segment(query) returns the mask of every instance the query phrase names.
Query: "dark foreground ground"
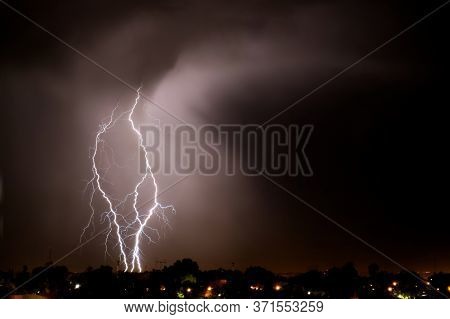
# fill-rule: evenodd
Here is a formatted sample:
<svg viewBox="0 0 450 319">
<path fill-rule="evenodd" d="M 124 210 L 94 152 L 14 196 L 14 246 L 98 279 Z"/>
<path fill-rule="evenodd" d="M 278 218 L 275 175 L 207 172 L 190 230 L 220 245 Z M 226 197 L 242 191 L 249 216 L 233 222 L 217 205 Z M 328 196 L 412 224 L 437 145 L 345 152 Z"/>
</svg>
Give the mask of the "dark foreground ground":
<svg viewBox="0 0 450 319">
<path fill-rule="evenodd" d="M 163 269 L 140 273 L 115 272 L 112 267 L 102 266 L 97 269 L 88 268 L 84 273 L 70 273 L 65 266 L 39 267 L 30 271 L 25 267 L 21 272 L 15 273 L 11 271 L 0 272 L 0 296 L 12 298 L 402 298 L 441 298 L 450 297 L 450 274 L 446 273 L 413 274 L 405 272 L 393 273 L 381 271 L 376 264 L 369 265 L 368 276 L 361 276 L 351 263 L 321 271 L 316 270 L 294 275 L 278 275 L 260 267 L 251 267 L 244 271 L 220 269 L 201 271 L 196 262 L 189 259 L 182 259 Z"/>
</svg>

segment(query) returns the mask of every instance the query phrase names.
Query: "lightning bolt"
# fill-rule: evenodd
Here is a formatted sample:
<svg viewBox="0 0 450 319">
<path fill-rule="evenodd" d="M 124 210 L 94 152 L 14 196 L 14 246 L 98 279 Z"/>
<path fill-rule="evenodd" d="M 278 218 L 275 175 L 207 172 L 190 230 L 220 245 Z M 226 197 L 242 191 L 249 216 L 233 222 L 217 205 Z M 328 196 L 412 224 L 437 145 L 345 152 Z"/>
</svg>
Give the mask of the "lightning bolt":
<svg viewBox="0 0 450 319">
<path fill-rule="evenodd" d="M 87 235 L 88 229 L 92 230 L 91 235 L 95 230 L 95 220 L 96 212 L 94 201 L 97 195 L 106 205 L 107 209 L 101 215 L 100 222 L 107 222 L 107 229 L 105 239 L 105 256 L 109 254 L 109 243 L 114 236 L 119 252 L 119 260 L 123 267 L 124 271 L 142 271 L 142 239 L 147 239 L 150 243 L 155 241 L 154 237 L 160 238 L 159 231 L 149 225 L 151 217 L 156 215 L 164 224 L 168 225 L 168 220 L 165 212 L 168 210 L 175 213 L 173 205 L 163 206 L 158 202 L 158 185 L 150 164 L 149 155 L 144 144 L 143 137 L 133 118 L 141 96 L 139 87 L 133 104 L 127 111 L 115 116 L 118 106 L 114 108 L 108 119 L 100 125 L 95 138 L 95 143 L 90 156 L 92 175 L 86 186 L 91 190 L 89 199 L 90 215 L 87 225 L 83 228 L 80 238 L 81 242 Z M 108 159 L 108 153 L 104 148 L 109 148 L 111 155 L 114 151 L 107 144 L 103 137 L 114 127 L 116 123 L 124 118 L 125 116 L 137 140 L 139 151 L 144 153 L 145 171 L 134 185 L 133 189 L 120 200 L 112 197 L 105 189 L 104 184 L 108 183 L 105 175 L 112 166 L 119 166 L 114 159 L 107 167 L 101 168 L 98 163 L 100 153 Z M 138 207 L 138 199 L 145 196 L 139 191 L 149 181 L 153 187 L 153 196 L 150 209 L 142 210 Z M 132 211 L 129 215 L 124 215 L 121 211 L 127 203 L 131 203 Z"/>
</svg>

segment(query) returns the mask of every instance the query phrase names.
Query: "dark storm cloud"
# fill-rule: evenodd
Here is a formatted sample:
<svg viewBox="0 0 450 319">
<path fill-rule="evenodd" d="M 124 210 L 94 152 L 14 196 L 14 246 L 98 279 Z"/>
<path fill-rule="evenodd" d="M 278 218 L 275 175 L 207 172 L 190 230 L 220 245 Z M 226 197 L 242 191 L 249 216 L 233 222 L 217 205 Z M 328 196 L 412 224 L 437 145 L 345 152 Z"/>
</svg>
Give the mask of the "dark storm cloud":
<svg viewBox="0 0 450 319">
<path fill-rule="evenodd" d="M 217 1 L 137 1 L 132 4 L 103 2 L 70 4 L 48 1 L 16 3 L 19 9 L 134 86 L 144 85 L 144 92 L 171 112 L 189 123 L 260 123 L 425 14 L 434 4 L 418 5 L 406 2 L 393 5 L 386 2 L 276 1 L 221 2 Z M 308 151 L 316 175 L 309 179 L 301 178 L 281 179 L 283 183 L 362 236 L 413 267 L 428 267 L 433 259 L 448 260 L 445 254 L 444 229 L 434 223 L 433 230 L 422 229 L 421 213 L 426 211 L 432 220 L 440 217 L 432 191 L 422 189 L 433 182 L 424 170 L 415 170 L 417 162 L 426 167 L 428 156 L 416 153 L 415 141 L 425 142 L 427 154 L 434 154 L 435 134 L 426 129 L 419 132 L 417 122 L 437 111 L 443 83 L 442 70 L 449 70 L 439 31 L 449 27 L 444 23 L 447 10 L 351 71 L 348 75 L 277 120 L 281 123 L 314 124 L 316 129 Z M 80 231 L 88 216 L 88 206 L 81 192 L 90 172 L 88 154 L 97 126 L 118 100 L 125 105 L 134 97 L 127 88 L 15 14 L 2 7 L 2 130 L 2 172 L 4 183 L 3 204 L 5 235 L 1 243 L 1 267 L 43 263 L 51 246 L 55 255 L 62 255 L 76 244 Z M 352 260 L 363 264 L 378 257 L 263 180 L 240 177 L 203 177 L 193 176 L 164 196 L 164 200 L 176 205 L 178 213 L 172 220 L 173 228 L 161 242 L 147 248 L 148 264 L 157 259 L 194 258 L 206 267 L 259 264 L 281 271 L 290 271 L 314 265 L 325 266 Z M 101 242 L 97 241 L 67 261 L 68 266 L 80 268 L 103 261 Z M 163 121 L 174 122 L 171 118 L 148 105 L 150 112 Z M 410 243 L 419 250 L 429 252 L 424 261 L 417 259 Z M 412 204 L 409 193 L 427 198 Z M 177 177 L 161 178 L 164 187 Z"/>
</svg>

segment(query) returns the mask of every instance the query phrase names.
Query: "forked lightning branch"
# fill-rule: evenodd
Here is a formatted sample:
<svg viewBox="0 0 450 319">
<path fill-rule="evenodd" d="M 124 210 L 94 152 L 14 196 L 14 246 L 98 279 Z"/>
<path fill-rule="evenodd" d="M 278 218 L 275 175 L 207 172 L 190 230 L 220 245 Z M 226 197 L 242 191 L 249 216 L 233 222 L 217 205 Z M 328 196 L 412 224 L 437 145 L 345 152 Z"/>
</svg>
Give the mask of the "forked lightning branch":
<svg viewBox="0 0 450 319">
<path fill-rule="evenodd" d="M 133 104 L 128 110 L 116 115 L 117 107 L 113 110 L 108 120 L 100 125 L 95 137 L 95 143 L 90 157 L 91 161 L 92 176 L 88 183 L 90 191 L 90 215 L 88 223 L 84 228 L 80 237 L 80 241 L 87 237 L 87 232 L 95 230 L 96 220 L 99 216 L 100 223 L 107 225 L 105 240 L 105 254 L 109 255 L 112 248 L 118 250 L 120 264 L 124 271 L 142 271 L 143 263 L 142 245 L 158 240 L 160 236 L 158 229 L 150 227 L 150 221 L 153 217 L 167 224 L 168 220 L 166 216 L 166 211 L 175 212 L 174 206 L 162 206 L 158 201 L 158 185 L 150 164 L 149 154 L 143 144 L 143 137 L 134 119 L 135 111 L 138 106 L 141 96 L 139 87 Z M 138 145 L 137 152 L 144 153 L 144 162 L 145 168 L 131 188 L 129 192 L 119 200 L 105 186 L 108 182 L 105 176 L 109 168 L 103 168 L 98 164 L 100 155 L 105 154 L 106 142 L 104 138 L 115 126 L 120 119 L 128 121 L 128 128 L 133 134 Z M 150 208 L 144 209 L 138 205 L 139 201 L 146 203 L 150 201 Z M 99 210 L 95 204 L 98 199 L 106 208 Z M 150 182 L 152 192 L 145 190 Z M 125 210 L 128 206 L 132 207 L 130 211 Z"/>
</svg>

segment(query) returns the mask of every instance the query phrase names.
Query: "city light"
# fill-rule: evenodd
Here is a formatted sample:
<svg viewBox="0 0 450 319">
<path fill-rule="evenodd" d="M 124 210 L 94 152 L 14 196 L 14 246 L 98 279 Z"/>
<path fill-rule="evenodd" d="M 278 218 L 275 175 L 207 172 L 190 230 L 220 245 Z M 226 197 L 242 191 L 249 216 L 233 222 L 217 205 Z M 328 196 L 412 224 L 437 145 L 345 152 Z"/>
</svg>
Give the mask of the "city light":
<svg viewBox="0 0 450 319">
<path fill-rule="evenodd" d="M 208 286 L 206 289 L 206 291 L 204 295 L 205 298 L 209 298 L 213 297 L 213 293 L 212 292 L 213 288 L 212 286 Z"/>
<path fill-rule="evenodd" d="M 386 289 L 390 292 L 394 291 L 393 290 L 393 287 L 389 287 Z"/>
<path fill-rule="evenodd" d="M 397 281 L 393 281 L 392 284 L 395 288 L 398 284 L 398 282 Z"/>
<path fill-rule="evenodd" d="M 277 284 L 276 286 L 275 284 L 274 290 L 276 291 L 280 291 L 282 289 L 281 285 Z"/>
<path fill-rule="evenodd" d="M 76 285 L 75 283 L 74 289 L 78 289 L 82 286 L 81 285 L 77 283 Z"/>
<path fill-rule="evenodd" d="M 183 292 L 179 291 L 177 293 L 177 298 L 182 299 L 184 298 L 184 296 Z"/>
<path fill-rule="evenodd" d="M 191 288 L 187 288 L 186 290 L 189 294 L 192 290 Z"/>
</svg>

